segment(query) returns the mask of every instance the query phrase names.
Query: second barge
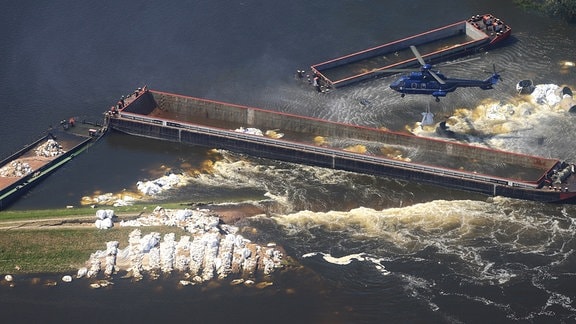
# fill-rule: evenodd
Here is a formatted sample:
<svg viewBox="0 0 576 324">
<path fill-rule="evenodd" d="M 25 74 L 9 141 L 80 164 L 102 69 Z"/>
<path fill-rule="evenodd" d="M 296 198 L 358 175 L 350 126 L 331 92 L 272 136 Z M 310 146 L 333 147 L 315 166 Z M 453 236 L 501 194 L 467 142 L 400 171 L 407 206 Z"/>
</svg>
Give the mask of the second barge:
<svg viewBox="0 0 576 324">
<path fill-rule="evenodd" d="M 150 138 L 230 150 L 260 157 L 310 165 L 432 184 L 491 195 L 554 203 L 576 203 L 576 178 L 573 165 L 559 160 L 513 153 L 446 141 L 426 138 L 379 129 L 346 124 L 191 97 L 142 89 L 126 100 L 119 109 L 109 111 L 109 127 L 117 131 Z"/>
<path fill-rule="evenodd" d="M 79 121 L 77 117 L 61 121 L 59 127 L 52 129 L 44 135 L 13 154 L 0 161 L 0 210 L 6 209 L 10 205 L 27 193 L 44 179 L 81 153 L 104 135 L 107 129 L 106 123 L 100 124 L 84 121 Z"/>
<path fill-rule="evenodd" d="M 416 67 L 420 66 L 409 47 L 416 46 L 426 62 L 432 64 L 481 51 L 495 45 L 511 35 L 511 28 L 501 20 L 490 14 L 474 16 L 468 19 L 412 36 L 316 64 L 311 66 L 312 73 L 318 86 L 337 88 L 367 79 L 392 74 L 386 70 Z"/>
</svg>

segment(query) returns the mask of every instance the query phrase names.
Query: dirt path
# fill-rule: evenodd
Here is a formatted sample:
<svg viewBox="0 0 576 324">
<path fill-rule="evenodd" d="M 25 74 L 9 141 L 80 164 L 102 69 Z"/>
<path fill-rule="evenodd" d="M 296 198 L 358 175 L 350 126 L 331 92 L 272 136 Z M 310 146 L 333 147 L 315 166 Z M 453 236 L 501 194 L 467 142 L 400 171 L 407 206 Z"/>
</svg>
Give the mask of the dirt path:
<svg viewBox="0 0 576 324">
<path fill-rule="evenodd" d="M 30 229 L 30 230 L 34 229 L 81 228 L 93 227 L 96 220 L 95 215 L 90 215 L 88 216 L 68 216 L 48 218 L 38 219 L 14 220 L 6 221 L 0 221 L 0 231 Z M 139 216 L 138 214 L 127 214 L 125 215 L 118 215 L 118 218 L 125 220 L 135 218 Z"/>
<path fill-rule="evenodd" d="M 10 220 L 4 221 L 0 221 L 0 231 L 19 230 L 25 229 L 34 230 L 43 229 L 82 228 L 94 227 L 96 219 L 95 215 L 71 216 L 67 216 L 36 219 Z M 262 208 L 248 205 L 246 206 L 220 207 L 209 208 L 222 219 L 222 221 L 228 224 L 233 224 L 243 218 L 261 214 L 265 212 Z M 122 220 L 127 220 L 136 219 L 144 213 L 129 213 L 127 214 L 119 214 L 115 215 L 114 223 Z"/>
</svg>

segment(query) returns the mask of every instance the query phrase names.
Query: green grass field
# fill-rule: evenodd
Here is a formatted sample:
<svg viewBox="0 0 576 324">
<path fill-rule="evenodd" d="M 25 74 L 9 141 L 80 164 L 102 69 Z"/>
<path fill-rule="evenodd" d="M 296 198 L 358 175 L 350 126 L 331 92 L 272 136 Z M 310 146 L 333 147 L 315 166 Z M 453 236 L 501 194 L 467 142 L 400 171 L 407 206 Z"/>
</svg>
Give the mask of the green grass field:
<svg viewBox="0 0 576 324">
<path fill-rule="evenodd" d="M 127 246 L 129 233 L 135 228 L 116 226 L 107 230 L 102 230 L 92 226 L 77 226 L 73 227 L 59 226 L 32 226 L 20 227 L 12 222 L 34 220 L 39 221 L 50 219 L 74 219 L 93 216 L 95 221 L 96 209 L 88 208 L 80 208 L 76 209 L 37 210 L 27 211 L 6 211 L 0 212 L 0 274 L 60 272 L 75 272 L 83 266 L 93 252 L 106 249 L 106 242 L 114 240 L 120 242 L 120 248 Z M 125 207 L 113 208 L 116 215 L 137 215 L 144 210 L 151 212 L 155 206 L 134 205 Z M 146 227 L 141 229 L 144 234 L 154 231 L 161 233 L 183 233 L 183 230 L 175 227 Z M 165 208 L 184 208 L 180 205 L 176 204 Z"/>
</svg>

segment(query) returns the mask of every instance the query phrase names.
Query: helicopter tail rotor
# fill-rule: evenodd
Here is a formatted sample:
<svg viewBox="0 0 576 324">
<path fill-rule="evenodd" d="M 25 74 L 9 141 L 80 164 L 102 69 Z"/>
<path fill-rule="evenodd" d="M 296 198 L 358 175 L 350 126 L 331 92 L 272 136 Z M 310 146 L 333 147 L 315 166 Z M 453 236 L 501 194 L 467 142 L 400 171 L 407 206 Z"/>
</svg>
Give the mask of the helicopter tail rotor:
<svg viewBox="0 0 576 324">
<path fill-rule="evenodd" d="M 494 88 L 492 86 L 503 80 L 500 74 L 501 71 L 497 71 L 494 63 L 493 65 L 493 70 L 492 72 L 488 71 L 484 71 L 484 72 L 493 74 L 490 77 L 485 80 L 486 84 L 480 87 L 482 89 L 486 90 Z"/>
<path fill-rule="evenodd" d="M 498 80 L 503 81 L 502 77 L 501 77 L 500 73 L 504 72 L 506 70 L 503 70 L 497 71 L 496 66 L 497 65 L 493 64 L 493 70 L 491 71 L 484 70 L 485 73 L 492 73 L 491 80 L 493 80 L 493 84 L 497 83 Z"/>
</svg>

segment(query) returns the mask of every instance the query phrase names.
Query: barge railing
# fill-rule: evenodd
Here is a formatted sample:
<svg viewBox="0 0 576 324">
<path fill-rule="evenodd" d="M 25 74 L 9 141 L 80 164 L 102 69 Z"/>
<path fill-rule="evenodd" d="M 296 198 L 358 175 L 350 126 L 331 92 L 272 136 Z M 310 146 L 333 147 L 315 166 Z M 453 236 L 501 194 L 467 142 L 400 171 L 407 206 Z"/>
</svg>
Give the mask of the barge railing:
<svg viewBox="0 0 576 324">
<path fill-rule="evenodd" d="M 336 157 L 356 161 L 361 161 L 377 165 L 394 166 L 402 169 L 443 175 L 455 178 L 465 179 L 499 185 L 522 188 L 535 189 L 539 187 L 539 183 L 530 183 L 510 180 L 510 179 L 491 177 L 437 167 L 433 167 L 420 164 L 408 163 L 385 158 L 347 152 L 346 151 L 326 148 L 300 143 L 294 143 L 289 141 L 265 138 L 266 137 L 236 132 L 232 130 L 226 131 L 215 129 L 210 127 L 191 124 L 179 123 L 163 119 L 144 117 L 145 116 L 124 112 L 120 112 L 118 117 L 126 119 L 178 129 L 184 129 L 199 133 L 213 135 L 220 137 L 228 138 L 250 143 L 264 144 L 270 146 L 298 151 L 313 153 L 324 156 L 331 157 L 334 168 Z M 181 138 L 178 138 L 178 142 L 181 142 Z"/>
</svg>

